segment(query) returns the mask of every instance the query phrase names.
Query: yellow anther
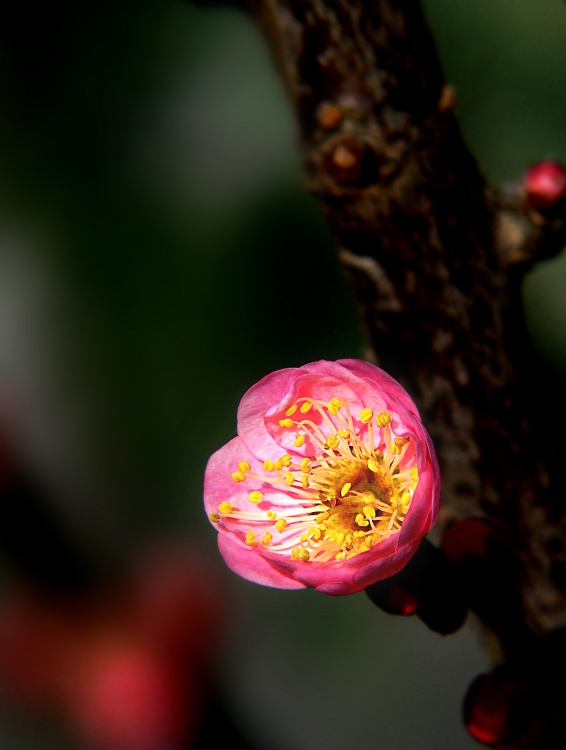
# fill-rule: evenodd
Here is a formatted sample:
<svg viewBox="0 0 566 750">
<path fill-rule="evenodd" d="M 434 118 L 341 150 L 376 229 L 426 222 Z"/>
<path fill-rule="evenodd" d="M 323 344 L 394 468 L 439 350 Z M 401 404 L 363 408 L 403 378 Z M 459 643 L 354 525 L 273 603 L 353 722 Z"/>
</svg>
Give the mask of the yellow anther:
<svg viewBox="0 0 566 750">
<path fill-rule="evenodd" d="M 288 417 L 292 416 L 294 414 L 298 407 L 296 403 L 292 405 L 285 411 L 285 415 Z"/>
<path fill-rule="evenodd" d="M 346 430 L 342 429 L 339 429 L 337 434 L 344 439 L 348 439 L 350 436 L 350 432 Z"/>
<path fill-rule="evenodd" d="M 265 534 L 262 539 L 262 544 L 265 545 L 269 544 L 269 542 L 271 542 L 273 538 L 273 535 L 269 532 Z"/>
<path fill-rule="evenodd" d="M 375 473 L 379 473 L 379 466 L 377 462 L 377 461 L 372 458 L 368 460 L 367 465 L 370 470 Z"/>
<path fill-rule="evenodd" d="M 275 464 L 273 461 L 269 460 L 265 460 L 263 464 L 263 470 L 267 472 L 271 472 L 275 471 Z"/>
<path fill-rule="evenodd" d="M 302 472 L 306 474 L 310 473 L 311 469 L 309 457 L 305 457 L 301 462 L 301 468 Z"/>
<path fill-rule="evenodd" d="M 331 516 L 328 512 L 323 512 L 319 514 L 318 514 L 315 520 L 317 524 L 321 524 L 325 521 Z"/>
<path fill-rule="evenodd" d="M 295 547 L 292 548 L 291 555 L 291 559 L 293 560 L 297 560 L 299 555 L 299 548 L 295 546 Z"/>
<path fill-rule="evenodd" d="M 219 504 L 218 509 L 218 511 L 223 514 L 230 514 L 236 508 L 227 501 L 223 501 Z"/>
<path fill-rule="evenodd" d="M 363 511 L 364 516 L 368 519 L 374 519 L 376 515 L 376 511 L 374 507 L 367 505 L 368 506 L 364 506 Z"/>
<path fill-rule="evenodd" d="M 283 460 L 280 458 L 275 462 L 274 467 L 276 471 L 281 471 L 282 467 L 283 469 L 284 464 Z"/>
<path fill-rule="evenodd" d="M 246 533 L 245 544 L 249 546 L 255 546 L 257 543 L 255 539 L 255 533 L 252 531 L 250 531 Z"/>
<path fill-rule="evenodd" d="M 344 541 L 345 536 L 344 532 L 340 532 L 336 534 L 335 541 L 338 546 L 341 547 Z"/>
<path fill-rule="evenodd" d="M 294 446 L 297 447 L 301 447 L 305 442 L 305 436 L 303 435 L 298 435 L 294 442 Z"/>
<path fill-rule="evenodd" d="M 319 527 L 311 527 L 308 532 L 315 540 L 319 540 L 321 537 L 321 531 Z"/>
<path fill-rule="evenodd" d="M 355 520 L 356 524 L 360 526 L 364 527 L 369 525 L 369 521 L 367 520 L 363 514 L 360 513 L 356 515 Z"/>
<path fill-rule="evenodd" d="M 304 488 L 308 488 L 309 486 L 309 477 L 307 474 L 303 474 L 301 478 L 301 483 Z"/>
<path fill-rule="evenodd" d="M 328 437 L 324 447 L 327 449 L 334 449 L 338 447 L 339 443 L 339 438 L 334 434 L 330 434 Z"/>
<path fill-rule="evenodd" d="M 245 460 L 243 460 L 238 463 L 238 471 L 243 474 L 251 470 L 250 464 Z"/>
<path fill-rule="evenodd" d="M 276 521 L 275 526 L 276 528 L 279 533 L 282 533 L 286 527 L 287 523 L 286 519 L 280 518 Z"/>
<path fill-rule="evenodd" d="M 386 411 L 382 411 L 375 417 L 375 421 L 378 427 L 383 428 L 388 425 L 391 421 L 391 415 Z"/>
<path fill-rule="evenodd" d="M 348 482 L 343 485 L 340 492 L 341 496 L 341 497 L 345 497 L 348 493 L 351 488 L 352 484 L 353 483 Z"/>
<path fill-rule="evenodd" d="M 310 559 L 310 555 L 308 551 L 304 549 L 303 549 L 298 552 L 298 559 L 302 560 L 303 561 L 309 561 Z"/>
<path fill-rule="evenodd" d="M 401 497 L 400 503 L 402 508 L 403 512 L 406 512 L 410 504 L 411 500 L 411 495 L 409 492 L 405 492 Z"/>
<path fill-rule="evenodd" d="M 220 515 L 217 513 L 213 513 L 209 514 L 209 519 L 214 523 L 218 523 L 220 519 Z"/>
<path fill-rule="evenodd" d="M 394 455 L 400 455 L 401 451 L 401 448 L 394 443 L 391 443 L 390 448 L 391 453 Z"/>
<path fill-rule="evenodd" d="M 362 423 L 366 424 L 369 423 L 373 416 L 373 414 L 372 410 L 368 408 L 365 408 L 360 412 L 359 417 Z"/>
<path fill-rule="evenodd" d="M 400 448 L 404 447 L 409 441 L 409 437 L 397 437 L 394 439 L 394 443 Z"/>
<path fill-rule="evenodd" d="M 313 405 L 311 401 L 304 401 L 300 408 L 300 413 L 304 414 L 308 413 L 311 409 Z"/>
<path fill-rule="evenodd" d="M 279 425 L 284 428 L 289 428 L 293 426 L 293 422 L 290 418 L 287 418 L 279 420 Z"/>
<path fill-rule="evenodd" d="M 331 403 L 338 409 L 339 409 L 343 406 L 345 402 L 340 400 L 336 397 L 332 397 L 330 404 Z"/>
<path fill-rule="evenodd" d="M 254 491 L 249 494 L 249 499 L 251 503 L 257 504 L 261 502 L 263 498 L 263 494 L 259 491 Z"/>
<path fill-rule="evenodd" d="M 339 551 L 335 556 L 335 559 L 338 560 L 340 560 L 344 558 L 344 556 L 345 556 L 343 551 Z"/>
<path fill-rule="evenodd" d="M 418 468 L 415 466 L 411 468 L 409 473 L 412 480 L 416 482 L 417 480 L 418 482 Z"/>
<path fill-rule="evenodd" d="M 353 543 L 353 539 L 351 534 L 347 534 L 345 538 L 344 542 L 347 547 L 351 547 Z"/>
<path fill-rule="evenodd" d="M 290 486 L 294 483 L 294 478 L 291 472 L 289 471 L 288 470 L 285 474 L 285 479 L 286 483 Z"/>
<path fill-rule="evenodd" d="M 237 483 L 245 481 L 246 477 L 245 476 L 242 472 L 238 471 L 231 474 L 231 476 L 232 480 Z"/>
<path fill-rule="evenodd" d="M 280 460 L 283 462 L 283 466 L 287 466 L 286 467 L 290 466 L 292 462 L 292 458 L 290 454 L 287 453 L 282 456 Z"/>
<path fill-rule="evenodd" d="M 307 542 L 309 537 L 308 533 L 306 533 L 300 536 L 300 541 L 303 543 Z"/>
<path fill-rule="evenodd" d="M 353 532 L 353 536 L 357 538 L 360 538 L 365 536 L 365 532 L 363 531 L 359 530 Z"/>
<path fill-rule="evenodd" d="M 270 510 L 268 511 L 267 512 L 267 518 L 272 521 L 274 521 L 276 518 L 276 514 L 274 511 Z"/>
</svg>

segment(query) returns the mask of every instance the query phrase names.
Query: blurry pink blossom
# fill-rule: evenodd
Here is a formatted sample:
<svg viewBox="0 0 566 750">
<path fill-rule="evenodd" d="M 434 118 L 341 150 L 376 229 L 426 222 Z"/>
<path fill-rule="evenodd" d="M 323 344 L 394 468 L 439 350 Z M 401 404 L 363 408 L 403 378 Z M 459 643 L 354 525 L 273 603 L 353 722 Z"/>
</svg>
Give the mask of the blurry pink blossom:
<svg viewBox="0 0 566 750">
<path fill-rule="evenodd" d="M 52 601 L 32 595 L 11 598 L 0 605 L 0 701 L 58 716 L 83 747 L 95 750 L 181 750 L 190 746 L 198 733 L 207 701 L 212 659 L 223 610 L 218 598 L 219 582 L 209 565 L 195 557 L 166 548 L 145 555 L 116 592 L 107 591 L 72 602 Z"/>
<path fill-rule="evenodd" d="M 333 362 L 323 361 L 273 372 L 251 388 L 242 399 L 238 413 L 238 436 L 212 455 L 206 468 L 204 500 L 209 517 L 217 529 L 220 551 L 230 568 L 248 580 L 280 588 L 300 588 L 311 586 L 327 594 L 349 594 L 402 570 L 434 523 L 439 507 L 440 479 L 434 448 L 411 398 L 397 382 L 376 366 L 355 359 Z"/>
</svg>

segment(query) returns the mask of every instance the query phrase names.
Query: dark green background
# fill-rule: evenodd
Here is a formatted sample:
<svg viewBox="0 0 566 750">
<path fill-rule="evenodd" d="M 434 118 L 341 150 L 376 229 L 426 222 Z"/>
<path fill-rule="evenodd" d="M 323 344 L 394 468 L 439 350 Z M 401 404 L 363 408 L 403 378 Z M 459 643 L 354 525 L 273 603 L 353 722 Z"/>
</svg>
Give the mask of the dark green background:
<svg viewBox="0 0 566 750">
<path fill-rule="evenodd" d="M 202 475 L 208 455 L 234 435 L 236 406 L 247 387 L 271 370 L 323 358 L 363 356 L 363 337 L 325 225 L 313 200 L 302 193 L 293 119 L 261 38 L 248 18 L 233 9 L 199 7 L 171 0 L 14 7 L 0 21 L 0 371 L 7 392 L 24 405 L 29 425 L 28 459 L 61 500 L 59 507 L 80 543 L 103 565 L 114 565 L 157 536 L 180 535 L 215 560 L 215 538 L 201 510 Z M 262 589 L 229 577 L 237 605 L 219 668 L 224 689 L 243 728 L 265 750 L 332 750 L 347 747 L 414 750 L 475 747 L 459 724 L 459 704 L 469 681 L 485 666 L 474 634 L 468 629 L 444 640 L 430 633 L 418 622 L 394 620 L 376 611 L 362 595 L 340 599 Z M 496 184 L 517 181 L 529 163 L 548 156 L 566 159 L 566 4 L 557 0 L 428 0 L 425 4 L 448 81 L 455 86 L 461 127 L 485 175 Z M 540 354 L 559 370 L 564 370 L 566 260 L 544 263 L 526 282 L 525 298 L 529 323 Z M 51 747 L 47 727 L 31 734 L 6 713 L 3 748 Z"/>
</svg>

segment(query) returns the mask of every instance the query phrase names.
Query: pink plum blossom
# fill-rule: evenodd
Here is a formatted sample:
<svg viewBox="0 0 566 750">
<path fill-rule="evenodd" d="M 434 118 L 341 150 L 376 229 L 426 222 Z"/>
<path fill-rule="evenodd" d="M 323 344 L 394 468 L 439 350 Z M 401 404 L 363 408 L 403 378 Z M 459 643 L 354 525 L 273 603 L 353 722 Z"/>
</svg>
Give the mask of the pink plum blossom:
<svg viewBox="0 0 566 750">
<path fill-rule="evenodd" d="M 408 393 L 380 368 L 366 362 L 350 359 L 333 362 L 320 361 L 299 367 L 280 370 L 267 375 L 243 396 L 238 411 L 238 435 L 210 457 L 205 474 L 204 501 L 208 516 L 217 529 L 219 549 L 229 567 L 249 581 L 280 588 L 314 587 L 324 593 L 337 595 L 354 593 L 403 569 L 437 519 L 441 481 L 433 444 Z"/>
</svg>

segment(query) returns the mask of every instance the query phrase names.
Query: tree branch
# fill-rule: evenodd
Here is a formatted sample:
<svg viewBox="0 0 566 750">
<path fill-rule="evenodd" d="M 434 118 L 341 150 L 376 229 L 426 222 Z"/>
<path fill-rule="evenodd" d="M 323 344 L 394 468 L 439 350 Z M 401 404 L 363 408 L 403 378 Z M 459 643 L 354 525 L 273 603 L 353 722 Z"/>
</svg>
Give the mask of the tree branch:
<svg viewBox="0 0 566 750">
<path fill-rule="evenodd" d="M 463 141 L 453 111 L 453 92 L 444 83 L 436 53 L 417 0 L 253 0 L 251 7 L 266 35 L 295 106 L 300 126 L 307 188 L 318 197 L 332 229 L 379 364 L 400 380 L 417 402 L 437 448 L 444 483 L 441 528 L 472 515 L 494 519 L 508 530 L 521 566 L 523 608 L 528 623 L 540 634 L 566 625 L 566 582 L 565 517 L 559 501 L 565 462 L 559 458 L 555 419 L 546 424 L 547 405 L 541 399 L 547 388 L 535 363 L 525 326 L 520 293 L 523 272 L 536 260 L 558 252 L 566 237 L 564 218 L 548 220 L 529 209 L 518 189 L 501 196 L 487 187 Z M 339 303 L 331 314 L 340 315 Z"/>
</svg>

